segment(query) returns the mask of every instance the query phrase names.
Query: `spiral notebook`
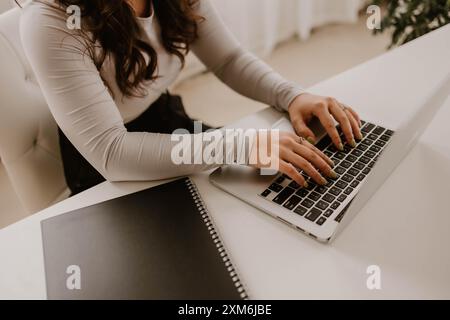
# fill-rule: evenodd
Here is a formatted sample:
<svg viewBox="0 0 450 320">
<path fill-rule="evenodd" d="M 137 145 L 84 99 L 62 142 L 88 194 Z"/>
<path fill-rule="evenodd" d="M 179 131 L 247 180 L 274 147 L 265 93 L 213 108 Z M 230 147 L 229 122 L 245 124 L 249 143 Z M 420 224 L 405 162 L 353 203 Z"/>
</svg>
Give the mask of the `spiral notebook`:
<svg viewBox="0 0 450 320">
<path fill-rule="evenodd" d="M 47 292 L 48 299 L 177 299 L 186 300 L 246 299 L 247 295 L 226 252 L 194 183 L 188 177 L 176 181 L 42 221 L 42 231 Z"/>
</svg>

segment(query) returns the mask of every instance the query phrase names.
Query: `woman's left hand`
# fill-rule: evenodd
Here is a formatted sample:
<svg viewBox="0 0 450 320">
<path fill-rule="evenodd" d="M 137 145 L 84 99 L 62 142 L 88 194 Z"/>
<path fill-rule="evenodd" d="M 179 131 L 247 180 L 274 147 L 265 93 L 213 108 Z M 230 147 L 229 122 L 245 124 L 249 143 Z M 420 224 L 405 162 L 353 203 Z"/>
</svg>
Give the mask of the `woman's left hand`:
<svg viewBox="0 0 450 320">
<path fill-rule="evenodd" d="M 337 148 L 343 151 L 343 143 L 335 126 L 334 119 L 340 124 L 346 140 L 350 146 L 355 147 L 356 143 L 355 139 L 362 140 L 362 135 L 360 130 L 361 124 L 359 116 L 353 109 L 339 102 L 333 98 L 320 96 L 307 93 L 303 93 L 294 99 L 288 109 L 291 121 L 297 134 L 305 138 L 310 142 L 314 144 L 317 140 L 314 134 L 308 125 L 313 117 L 317 117 Z"/>
</svg>

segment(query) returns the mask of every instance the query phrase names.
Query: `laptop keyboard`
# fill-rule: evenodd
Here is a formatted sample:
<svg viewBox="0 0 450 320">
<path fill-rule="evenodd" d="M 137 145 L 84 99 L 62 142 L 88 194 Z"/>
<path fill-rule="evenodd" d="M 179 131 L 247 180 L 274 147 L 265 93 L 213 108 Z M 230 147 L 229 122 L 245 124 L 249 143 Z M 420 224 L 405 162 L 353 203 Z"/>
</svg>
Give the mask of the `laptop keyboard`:
<svg viewBox="0 0 450 320">
<path fill-rule="evenodd" d="M 361 132 L 363 136 L 363 140 L 357 143 L 356 148 L 351 148 L 348 144 L 344 144 L 344 150 L 340 151 L 334 147 L 330 138 L 326 136 L 316 146 L 335 162 L 334 170 L 338 175 L 338 179 L 328 180 L 328 184 L 324 186 L 318 185 L 302 171 L 300 172 L 309 184 L 309 188 L 302 188 L 294 181 L 284 174 L 278 175 L 267 188 L 260 195 L 265 198 L 320 226 L 324 224 L 361 183 L 370 172 L 379 156 L 392 136 L 394 132 L 370 123 L 363 122 Z M 334 219 L 340 223 L 345 210 Z M 337 127 L 343 142 L 345 138 L 339 127 Z"/>
</svg>

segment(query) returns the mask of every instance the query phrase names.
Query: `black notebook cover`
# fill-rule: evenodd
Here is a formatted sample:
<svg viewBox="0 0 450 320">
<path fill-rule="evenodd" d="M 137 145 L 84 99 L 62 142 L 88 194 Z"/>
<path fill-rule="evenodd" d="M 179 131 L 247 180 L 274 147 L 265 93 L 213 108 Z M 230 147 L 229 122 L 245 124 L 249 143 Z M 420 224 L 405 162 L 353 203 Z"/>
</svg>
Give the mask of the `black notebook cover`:
<svg viewBox="0 0 450 320">
<path fill-rule="evenodd" d="M 146 190 L 42 221 L 41 225 L 43 239 L 47 294 L 50 299 L 239 299 L 247 297 L 225 252 L 193 182 L 186 178 Z"/>
</svg>

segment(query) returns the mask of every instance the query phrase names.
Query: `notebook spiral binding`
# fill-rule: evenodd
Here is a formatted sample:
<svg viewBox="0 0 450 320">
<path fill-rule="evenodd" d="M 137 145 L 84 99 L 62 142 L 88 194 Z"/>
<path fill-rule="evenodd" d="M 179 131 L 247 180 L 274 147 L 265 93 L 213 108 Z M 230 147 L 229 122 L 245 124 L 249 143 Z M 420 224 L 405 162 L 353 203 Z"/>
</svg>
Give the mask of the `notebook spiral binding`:
<svg viewBox="0 0 450 320">
<path fill-rule="evenodd" d="M 190 178 L 186 178 L 185 182 L 186 182 L 188 188 L 199 211 L 203 220 L 220 255 L 239 294 L 242 299 L 247 300 L 248 296 L 243 285 L 242 284 L 231 261 L 226 252 L 222 242 L 219 236 L 209 215 L 205 205 L 201 197 L 197 187 L 194 183 Z"/>
</svg>

